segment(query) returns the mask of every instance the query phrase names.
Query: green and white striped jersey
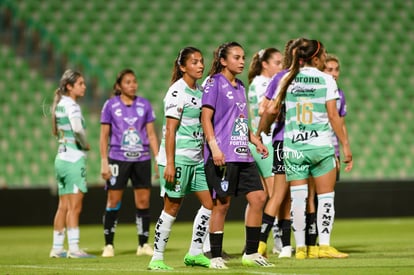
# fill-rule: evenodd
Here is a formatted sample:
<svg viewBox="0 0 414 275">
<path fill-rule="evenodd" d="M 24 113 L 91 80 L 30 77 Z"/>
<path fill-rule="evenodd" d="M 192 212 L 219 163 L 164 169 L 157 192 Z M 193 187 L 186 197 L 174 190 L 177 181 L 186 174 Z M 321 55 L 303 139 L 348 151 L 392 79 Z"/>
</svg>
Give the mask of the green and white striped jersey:
<svg viewBox="0 0 414 275">
<path fill-rule="evenodd" d="M 185 81 L 181 78 L 174 83 L 169 89 L 164 99 L 164 110 L 163 133 L 158 158 L 158 164 L 166 166 L 165 136 L 166 118 L 174 118 L 180 121 L 179 125 L 176 131 L 175 140 L 175 162 L 177 163 L 190 165 L 199 163 L 203 161 L 202 151 L 203 141 L 203 132 L 200 119 L 201 113 L 201 106 L 202 88 L 197 85 L 197 89 L 193 90 L 189 88 Z"/>
<path fill-rule="evenodd" d="M 335 100 L 339 98 L 337 85 L 333 77 L 313 67 L 303 67 L 288 88 L 285 101 L 286 107 L 286 121 L 284 136 L 284 147 L 288 150 L 302 150 L 300 151 L 315 149 L 322 147 L 332 147 L 331 129 L 327 113 L 326 102 L 331 100 Z"/>
<path fill-rule="evenodd" d="M 71 119 L 76 118 L 81 118 L 83 127 L 85 130 L 85 122 L 82 115 L 80 107 L 73 99 L 67 96 L 63 96 L 59 102 L 56 107 L 55 111 L 59 142 L 59 147 L 58 151 L 57 158 L 67 161 L 74 162 L 85 156 L 85 152 L 81 150 L 80 146 L 76 142 L 75 136 L 73 130 L 71 126 Z"/>
</svg>

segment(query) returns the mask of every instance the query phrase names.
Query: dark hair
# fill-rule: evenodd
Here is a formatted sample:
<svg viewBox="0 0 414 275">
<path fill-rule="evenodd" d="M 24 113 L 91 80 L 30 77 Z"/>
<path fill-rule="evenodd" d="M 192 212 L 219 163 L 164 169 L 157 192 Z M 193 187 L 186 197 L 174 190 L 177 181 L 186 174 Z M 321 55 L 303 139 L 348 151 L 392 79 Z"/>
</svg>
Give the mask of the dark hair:
<svg viewBox="0 0 414 275">
<path fill-rule="evenodd" d="M 307 39 L 302 37 L 300 38 L 292 39 L 287 42 L 284 49 L 283 64 L 283 69 L 289 69 L 292 64 L 293 55 L 292 53 L 293 49 L 294 49 L 306 41 L 307 41 Z"/>
<path fill-rule="evenodd" d="M 292 44 L 290 48 L 292 55 L 292 60 L 290 70 L 287 74 L 281 81 L 281 87 L 279 92 L 275 100 L 275 104 L 276 110 L 280 110 L 282 105 L 286 97 L 287 88 L 291 83 L 298 73 L 303 64 L 311 64 L 313 57 L 319 57 L 323 52 L 324 45 L 320 41 L 316 40 L 310 40 L 304 39 L 296 44 Z M 279 114 L 280 117 L 280 111 Z"/>
<path fill-rule="evenodd" d="M 52 106 L 52 131 L 53 135 L 58 136 L 57 127 L 56 115 L 55 113 L 57 104 L 58 104 L 62 97 L 62 95 L 66 95 L 68 92 L 67 85 L 69 85 L 73 86 L 76 82 L 78 78 L 82 76 L 80 72 L 69 69 L 67 69 L 63 74 L 61 78 L 59 83 L 59 87 L 56 89 Z"/>
<path fill-rule="evenodd" d="M 230 48 L 237 47 L 243 48 L 239 43 L 232 41 L 234 42 L 227 42 L 221 45 L 214 51 L 213 56 L 213 60 L 212 65 L 208 74 L 210 76 L 221 72 L 224 68 L 221 63 L 220 60 L 221 58 L 226 59 Z"/>
<path fill-rule="evenodd" d="M 254 55 L 251 63 L 250 64 L 248 74 L 248 83 L 250 84 L 253 80 L 255 76 L 260 75 L 263 69 L 262 63 L 263 61 L 268 62 L 272 55 L 276 53 L 280 53 L 279 49 L 273 48 L 265 48 L 267 49 L 262 49 Z"/>
<path fill-rule="evenodd" d="M 180 50 L 180 51 L 177 57 L 174 62 L 173 70 L 171 80 L 171 84 L 172 84 L 182 77 L 183 77 L 183 72 L 181 71 L 180 66 L 185 66 L 186 61 L 188 60 L 191 54 L 198 52 L 201 54 L 201 52 L 199 49 L 189 46 L 191 47 L 186 47 Z"/>
<path fill-rule="evenodd" d="M 126 68 L 128 69 L 123 69 L 123 70 L 119 72 L 117 76 L 114 84 L 113 85 L 113 95 L 117 96 L 121 94 L 121 91 L 119 90 L 117 86 L 120 85 L 125 75 L 130 74 L 135 75 L 134 71 L 132 69 Z"/>
</svg>

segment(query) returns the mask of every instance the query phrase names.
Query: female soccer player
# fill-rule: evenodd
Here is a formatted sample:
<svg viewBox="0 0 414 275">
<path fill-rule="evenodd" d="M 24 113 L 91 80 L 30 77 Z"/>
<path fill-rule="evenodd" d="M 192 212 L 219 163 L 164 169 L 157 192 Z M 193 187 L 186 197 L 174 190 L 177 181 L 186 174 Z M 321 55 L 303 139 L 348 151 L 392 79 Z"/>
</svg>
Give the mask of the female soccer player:
<svg viewBox="0 0 414 275">
<path fill-rule="evenodd" d="M 274 108 L 280 112 L 283 101 L 286 109 L 284 141 L 284 159 L 287 179 L 290 184 L 292 202 L 291 207 L 292 223 L 296 244 L 296 259 L 303 259 L 307 257 L 305 242 L 306 201 L 308 197 L 308 179 L 311 175 L 315 182 L 316 191 L 318 198 L 317 223 L 319 238 L 319 258 L 343 258 L 349 255 L 338 251 L 330 245 L 330 238 L 334 220 L 334 188 L 336 180 L 336 164 L 334 150 L 331 138 L 331 126 L 341 143 L 344 155 L 345 171 L 351 171 L 353 163 L 351 149 L 336 107 L 336 101 L 338 97 L 338 89 L 335 80 L 330 76 L 322 72 L 327 54 L 322 43 L 317 40 L 309 40 L 296 47 L 292 52 L 293 56 L 291 69 L 282 80 L 278 90 L 278 94 L 274 103 Z"/>
<path fill-rule="evenodd" d="M 101 175 L 106 182 L 107 198 L 106 209 L 103 220 L 104 228 L 105 245 L 102 257 L 114 257 L 114 236 L 123 193 L 130 178 L 133 187 L 136 210 L 136 221 L 138 236 L 138 242 L 137 255 L 153 255 L 153 250 L 148 243 L 148 238 L 150 223 L 149 209 L 150 205 L 151 175 L 151 161 L 150 148 L 154 156 L 158 156 L 158 141 L 154 126 L 155 115 L 149 101 L 142 97 L 136 95 L 138 86 L 135 74 L 131 69 L 124 69 L 118 75 L 114 84 L 114 96 L 107 100 L 102 108 L 101 119 L 100 147 L 101 159 Z"/>
<path fill-rule="evenodd" d="M 79 228 L 79 218 L 82 208 L 82 203 L 84 195 L 87 191 L 86 178 L 86 153 L 90 148 L 86 138 L 84 120 L 77 99 L 84 96 L 86 89 L 84 78 L 80 73 L 69 69 L 65 71 L 61 78 L 59 87 L 56 91 L 52 108 L 52 122 L 53 134 L 58 138 L 59 146 L 57 155 L 55 159 L 55 164 L 56 178 L 58 183 L 59 205 L 54 220 L 53 243 L 53 247 L 50 253 L 50 257 L 55 258 L 60 258 L 64 257 L 73 258 L 90 258 L 95 256 L 88 254 L 79 248 L 80 231 Z M 69 251 L 64 250 L 65 228 L 67 231 Z"/>
<path fill-rule="evenodd" d="M 315 194 L 315 189 L 314 182 L 311 177 L 308 184 L 309 188 L 308 192 L 309 195 L 306 218 L 306 242 L 308 254 L 308 258 L 318 258 L 318 246 L 316 245 L 317 241 L 318 234 L 316 228 L 316 210 L 317 200 Z M 333 77 L 337 82 L 340 74 L 340 65 L 338 57 L 331 54 L 328 54 L 325 61 L 324 72 L 333 76 Z M 344 92 L 340 89 L 338 89 L 339 98 L 336 103 L 340 119 L 343 125 L 343 131 L 347 137 L 347 130 L 345 122 L 345 117 L 347 113 L 346 102 Z M 336 181 L 338 181 L 340 177 L 340 154 L 339 141 L 335 133 L 332 133 L 332 142 L 334 146 L 335 150 L 335 154 L 337 167 Z"/>
<path fill-rule="evenodd" d="M 264 131 L 268 133 L 272 132 L 272 138 L 274 154 L 273 162 L 274 184 L 274 190 L 268 201 L 264 210 L 262 228 L 259 246 L 259 252 L 262 256 L 267 254 L 267 241 L 269 233 L 276 216 L 278 217 L 278 232 L 273 228 L 274 241 L 273 253 L 279 253 L 279 258 L 290 258 L 292 251 L 290 239 L 291 233 L 290 208 L 290 200 L 289 187 L 286 181 L 283 148 L 284 122 L 284 117 L 280 118 L 272 129 L 270 127 L 274 122 L 277 117 L 277 114 L 272 107 L 270 103 L 274 99 L 278 85 L 283 76 L 288 72 L 292 62 L 292 50 L 298 45 L 304 41 L 304 37 L 290 40 L 286 43 L 283 58 L 283 70 L 274 76 L 267 87 L 265 96 L 262 102 L 262 108 L 263 112 L 261 116 L 256 134 L 258 136 Z"/>
<path fill-rule="evenodd" d="M 229 42 L 221 45 L 214 53 L 214 59 L 209 74 L 209 78 L 206 82 L 202 99 L 202 111 L 201 120 L 206 140 L 204 151 L 205 168 L 208 184 L 213 197 L 213 206 L 210 224 L 211 268 L 227 268 L 221 256 L 222 252 L 223 233 L 226 214 L 230 204 L 231 196 L 245 195 L 248 202 L 249 211 L 247 213 L 245 220 L 246 239 L 245 252 L 242 258 L 243 265 L 252 266 L 274 266 L 257 252 L 259 241 L 263 209 L 266 198 L 257 168 L 248 146 L 249 141 L 256 145 L 257 151 L 267 158 L 268 153 L 267 149 L 250 131 L 248 127 L 248 110 L 244 84 L 235 76 L 243 72 L 245 61 L 244 49 L 236 42 Z"/>
<path fill-rule="evenodd" d="M 194 220 L 190 248 L 184 259 L 185 265 L 209 267 L 211 262 L 203 253 L 202 249 L 203 243 L 207 235 L 212 206 L 212 201 L 205 176 L 202 152 L 203 144 L 203 133 L 200 120 L 202 89 L 196 82 L 203 77 L 204 61 L 201 51 L 193 47 L 186 47 L 180 51 L 174 63 L 171 85 L 164 99 L 164 116 L 163 137 L 160 148 L 160 153 L 158 158 L 159 170 L 162 176 L 160 179 L 162 194 L 164 198 L 164 207 L 155 227 L 154 254 L 148 266 L 149 270 L 169 270 L 174 269 L 164 263 L 164 254 L 172 226 L 177 216 L 185 195 L 192 193 L 196 195 L 202 205 Z"/>
</svg>

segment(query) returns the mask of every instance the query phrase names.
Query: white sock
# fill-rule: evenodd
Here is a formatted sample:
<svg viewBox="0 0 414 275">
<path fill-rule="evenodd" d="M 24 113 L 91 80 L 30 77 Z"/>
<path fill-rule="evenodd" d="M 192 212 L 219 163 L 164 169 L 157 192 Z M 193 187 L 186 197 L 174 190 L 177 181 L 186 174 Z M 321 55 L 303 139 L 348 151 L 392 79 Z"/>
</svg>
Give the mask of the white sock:
<svg viewBox="0 0 414 275">
<path fill-rule="evenodd" d="M 80 232 L 79 227 L 75 227 L 77 228 L 68 228 L 67 233 L 68 237 L 69 251 L 71 252 L 75 252 L 79 251 L 79 246 Z"/>
<path fill-rule="evenodd" d="M 301 247 L 305 246 L 305 240 L 306 218 L 306 203 L 308 195 L 308 185 L 301 185 L 297 186 L 292 186 L 290 187 L 292 203 L 291 201 L 291 211 L 292 227 L 296 243 L 296 247 Z"/>
<path fill-rule="evenodd" d="M 203 243 L 203 249 L 202 249 L 204 253 L 209 252 L 211 252 L 210 241 L 209 232 L 209 228 L 207 228 L 206 235 L 206 237 Z"/>
<path fill-rule="evenodd" d="M 152 260 L 163 260 L 164 253 L 168 240 L 172 226 L 176 218 L 168 214 L 163 210 L 157 222 L 155 227 L 154 246 L 154 253 L 152 257 Z"/>
<path fill-rule="evenodd" d="M 193 229 L 191 242 L 190 246 L 189 253 L 191 256 L 195 256 L 199 254 L 203 253 L 203 243 L 205 243 L 206 238 L 209 233 L 209 221 L 211 214 L 211 210 L 205 208 L 202 205 L 198 211 L 193 223 Z"/>
<path fill-rule="evenodd" d="M 53 244 L 52 248 L 56 251 L 62 251 L 64 248 L 65 233 L 65 229 L 62 229 L 64 230 L 60 232 L 55 230 L 53 232 Z"/>
<path fill-rule="evenodd" d="M 334 203 L 334 199 L 335 193 L 331 191 L 330 193 L 320 194 L 318 195 L 317 224 L 318 231 L 319 237 L 319 245 L 330 245 L 330 237 L 333 226 L 335 214 Z"/>
<path fill-rule="evenodd" d="M 275 220 L 272 227 L 272 233 L 274 241 L 274 246 L 277 246 L 280 241 L 280 234 L 278 224 L 278 219 L 279 218 L 275 217 Z"/>
</svg>

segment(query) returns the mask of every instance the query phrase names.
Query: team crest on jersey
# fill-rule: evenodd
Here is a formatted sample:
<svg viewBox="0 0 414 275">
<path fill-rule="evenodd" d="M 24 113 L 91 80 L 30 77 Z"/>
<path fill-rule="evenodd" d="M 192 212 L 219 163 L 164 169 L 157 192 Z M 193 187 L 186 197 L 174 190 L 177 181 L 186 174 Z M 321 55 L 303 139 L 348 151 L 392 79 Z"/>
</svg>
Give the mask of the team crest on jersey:
<svg viewBox="0 0 414 275">
<path fill-rule="evenodd" d="M 124 121 L 128 123 L 128 124 L 132 126 L 133 124 L 134 126 L 134 124 L 137 120 L 137 118 L 135 117 L 131 118 L 124 118 Z"/>
<path fill-rule="evenodd" d="M 138 116 L 142 117 L 144 114 L 144 108 L 140 107 L 138 107 L 137 106 L 136 111 L 138 115 Z"/>
<path fill-rule="evenodd" d="M 244 111 L 245 107 L 246 107 L 246 103 L 241 102 L 243 103 L 237 102 L 236 103 L 236 104 L 240 111 Z"/>
</svg>

